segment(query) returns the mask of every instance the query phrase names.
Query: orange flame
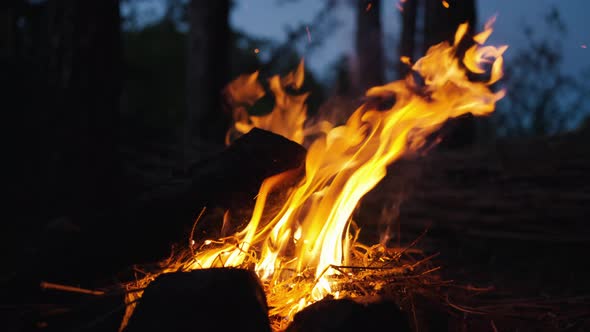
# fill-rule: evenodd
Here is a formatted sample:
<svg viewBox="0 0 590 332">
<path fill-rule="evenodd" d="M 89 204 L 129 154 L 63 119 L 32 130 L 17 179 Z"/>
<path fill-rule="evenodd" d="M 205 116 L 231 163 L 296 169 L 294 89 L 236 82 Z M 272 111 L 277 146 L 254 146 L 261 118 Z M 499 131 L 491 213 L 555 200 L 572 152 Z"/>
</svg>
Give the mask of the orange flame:
<svg viewBox="0 0 590 332">
<path fill-rule="evenodd" d="M 324 134 L 314 140 L 308 150 L 305 167 L 305 177 L 291 190 L 285 203 L 270 220 L 263 220 L 263 212 L 268 209 L 267 199 L 282 182 L 295 179 L 296 171 L 290 171 L 267 178 L 261 186 L 250 221 L 244 229 L 233 236 L 216 240 L 206 240 L 195 254 L 178 262 L 168 264 L 168 271 L 224 266 L 241 267 L 254 263 L 256 272 L 265 284 L 272 314 L 289 320 L 297 311 L 329 294 L 338 297 L 333 276 L 342 273 L 330 267 L 349 263 L 350 248 L 357 239 L 351 230 L 353 211 L 363 196 L 373 188 L 386 174 L 386 167 L 401 157 L 405 152 L 420 148 L 428 135 L 440 127 L 447 119 L 465 114 L 484 115 L 491 113 L 504 92 L 492 92 L 489 87 L 502 76 L 502 55 L 506 47 L 480 46 L 483 37 L 477 37 L 477 43 L 465 53 L 462 66 L 456 55 L 459 42 L 465 35 L 468 25 L 461 25 L 457 31 L 455 41 L 452 45 L 445 42 L 431 47 L 425 56 L 417 61 L 411 68 L 425 81 L 421 86 L 409 74 L 405 79 L 369 89 L 365 94 L 369 97 L 395 96 L 397 102 L 387 110 L 379 110 L 368 104 L 360 106 L 342 126 L 324 125 Z M 232 130 L 243 134 L 254 127 L 270 130 L 298 142 L 304 140 L 305 102 L 306 94 L 291 96 L 284 91 L 288 84 L 300 89 L 303 81 L 303 61 L 296 70 L 282 79 L 277 76 L 270 78 L 270 89 L 274 93 L 276 105 L 272 113 L 262 116 L 248 116 L 244 105 L 251 105 L 265 93 L 257 81 L 258 73 L 242 76 L 230 84 L 227 89 L 234 103 L 235 124 Z M 485 65 L 491 63 L 491 75 L 487 82 L 470 82 L 464 67 L 476 73 L 483 73 Z M 486 25 L 485 38 L 491 33 L 491 27 Z M 301 277 L 302 281 L 295 282 L 295 277 Z"/>
<path fill-rule="evenodd" d="M 304 78 L 304 63 L 302 59 L 296 70 L 284 77 L 274 76 L 269 79 L 269 87 L 275 98 L 275 107 L 270 113 L 260 116 L 249 115 L 246 106 L 251 106 L 259 99 L 265 95 L 265 90 L 257 80 L 260 73 L 242 75 L 230 83 L 225 89 L 233 108 L 234 127 L 228 131 L 226 138 L 226 144 L 230 145 L 232 138 L 248 132 L 255 127 L 275 132 L 298 143 L 303 143 L 303 127 L 306 116 L 307 107 L 305 103 L 309 93 L 298 95 L 292 95 L 287 92 L 287 88 L 301 89 Z"/>
</svg>

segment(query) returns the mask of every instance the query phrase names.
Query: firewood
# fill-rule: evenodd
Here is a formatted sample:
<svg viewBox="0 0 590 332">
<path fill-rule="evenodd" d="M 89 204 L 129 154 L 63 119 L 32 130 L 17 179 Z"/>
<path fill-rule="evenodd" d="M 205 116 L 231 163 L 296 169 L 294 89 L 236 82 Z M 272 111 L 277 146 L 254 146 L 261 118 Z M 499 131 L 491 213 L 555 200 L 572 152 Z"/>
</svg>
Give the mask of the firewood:
<svg viewBox="0 0 590 332">
<path fill-rule="evenodd" d="M 255 128 L 247 134 L 243 136 L 216 157 L 199 163 L 188 170 L 184 179 L 177 180 L 160 187 L 147 194 L 134 206 L 128 212 L 128 216 L 122 220 L 123 232 L 128 232 L 128 236 L 135 236 L 134 243 L 144 250 L 153 250 L 153 254 L 165 254 L 169 252 L 170 244 L 185 240 L 196 218 L 203 207 L 207 207 L 208 212 L 229 210 L 234 214 L 244 211 L 240 218 L 240 222 L 246 221 L 254 204 L 256 195 L 263 180 L 269 176 L 303 166 L 306 151 L 302 146 L 273 133 Z M 197 232 L 209 232 L 214 228 L 221 231 L 223 219 L 219 214 L 211 220 L 214 224 L 201 221 L 198 226 L 205 226 L 205 229 L 199 228 Z M 135 263 L 146 260 L 141 257 L 137 257 Z M 240 224 L 233 224 L 235 230 Z M 142 236 L 137 237 L 139 230 Z"/>
<path fill-rule="evenodd" d="M 199 163 L 188 169 L 184 175 L 155 188 L 141 197 L 131 202 L 118 213 L 89 216 L 92 220 L 79 232 L 64 240 L 56 241 L 54 236 L 48 237 L 47 242 L 43 247 L 45 256 L 41 261 L 51 267 L 52 274 L 44 274 L 44 278 L 72 282 L 88 276 L 98 280 L 136 264 L 156 262 L 168 256 L 173 245 L 186 242 L 196 218 L 204 206 L 208 211 L 194 233 L 195 238 L 216 237 L 213 231 L 221 232 L 224 211 L 230 210 L 234 217 L 231 226 L 226 225 L 224 232 L 236 231 L 247 219 L 262 181 L 269 176 L 293 169 L 302 169 L 306 152 L 302 146 L 283 137 L 261 129 L 254 129 L 217 155 Z"/>
<path fill-rule="evenodd" d="M 250 331 L 270 332 L 270 327 L 265 294 L 256 275 L 251 271 L 241 269 L 219 268 L 165 274 L 161 275 L 147 287 L 135 310 L 125 330 L 126 332 L 147 331 Z"/>
<path fill-rule="evenodd" d="M 407 317 L 394 302 L 385 300 L 362 304 L 349 299 L 333 300 L 335 299 L 325 299 L 309 306 L 302 311 L 296 314 L 293 321 L 287 329 L 287 332 L 310 331 L 320 332 L 337 331 L 384 331 L 389 330 L 399 332 L 410 332 L 411 330 Z"/>
</svg>

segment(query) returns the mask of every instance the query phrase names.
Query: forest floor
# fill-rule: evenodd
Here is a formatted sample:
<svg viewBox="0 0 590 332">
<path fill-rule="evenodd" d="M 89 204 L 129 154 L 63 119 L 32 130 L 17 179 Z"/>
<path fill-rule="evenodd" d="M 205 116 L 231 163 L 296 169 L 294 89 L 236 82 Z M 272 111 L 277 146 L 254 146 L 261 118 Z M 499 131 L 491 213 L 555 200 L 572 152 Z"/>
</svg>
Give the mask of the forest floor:
<svg viewBox="0 0 590 332">
<path fill-rule="evenodd" d="M 590 329 L 590 180 L 590 135 L 587 131 L 546 139 L 502 142 L 483 148 L 460 151 L 435 151 L 422 158 L 406 160 L 392 166 L 385 180 L 366 197 L 360 210 L 358 220 L 375 222 L 366 225 L 367 239 L 381 237 L 386 226 L 373 216 L 381 214 L 385 221 L 393 216 L 398 223 L 391 231 L 400 230 L 402 243 L 408 243 L 427 228 L 428 232 L 416 246 L 428 253 L 441 253 L 435 260 L 445 278 L 454 280 L 456 284 L 493 287 L 483 298 L 473 300 L 473 305 L 486 305 L 506 315 L 480 315 L 487 325 L 466 330 L 513 331 L 545 330 L 550 331 L 584 331 Z"/>
</svg>

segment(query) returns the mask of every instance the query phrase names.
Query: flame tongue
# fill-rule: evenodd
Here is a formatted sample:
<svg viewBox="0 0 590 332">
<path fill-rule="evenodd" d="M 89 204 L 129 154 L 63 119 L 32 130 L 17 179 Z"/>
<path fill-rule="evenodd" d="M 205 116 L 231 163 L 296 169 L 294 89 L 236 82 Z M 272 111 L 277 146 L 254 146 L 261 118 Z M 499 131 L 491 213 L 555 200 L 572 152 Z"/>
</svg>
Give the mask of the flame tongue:
<svg viewBox="0 0 590 332">
<path fill-rule="evenodd" d="M 432 47 L 425 56 L 413 65 L 413 70 L 425 80 L 421 87 L 409 76 L 403 80 L 372 88 L 366 94 L 371 97 L 395 96 L 396 102 L 390 109 L 378 110 L 367 104 L 358 108 L 344 125 L 336 127 L 324 124 L 322 128 L 323 134 L 310 145 L 306 160 L 305 178 L 293 189 L 279 212 L 269 221 L 262 220 L 267 198 L 279 184 L 293 176 L 293 172 L 286 172 L 266 179 L 261 186 L 250 222 L 245 229 L 231 237 L 212 242 L 197 253 L 190 262 L 181 262 L 183 270 L 217 266 L 243 266 L 254 262 L 257 274 L 266 284 L 272 313 L 288 318 L 305 306 L 330 294 L 338 297 L 338 293 L 333 291 L 334 275 L 341 272 L 330 267 L 348 263 L 351 244 L 354 240 L 350 231 L 352 213 L 362 197 L 386 175 L 386 167 L 409 150 L 415 150 L 424 144 L 425 138 L 449 118 L 468 113 L 483 115 L 493 111 L 496 101 L 503 97 L 503 92 L 492 93 L 489 86 L 501 77 L 502 54 L 507 47 L 480 46 L 491 32 L 491 28 L 476 36 L 477 44 L 466 52 L 463 62 L 467 68 L 475 72 L 482 72 L 485 63 L 491 63 L 492 71 L 490 80 L 486 82 L 470 82 L 456 55 L 458 41 L 465 37 L 466 25 L 461 25 L 456 34 L 456 42 L 452 45 L 444 43 Z M 237 107 L 234 131 L 244 132 L 255 126 L 280 133 L 301 143 L 303 139 L 303 127 L 306 95 L 292 96 L 286 93 L 285 87 L 290 84 L 300 88 L 303 77 L 302 62 L 297 71 L 282 79 L 272 77 L 269 84 L 275 96 L 276 106 L 271 114 L 259 117 L 248 116 L 244 108 Z M 234 101 L 251 104 L 264 93 L 257 81 L 257 73 L 234 80 L 228 90 Z"/>
</svg>

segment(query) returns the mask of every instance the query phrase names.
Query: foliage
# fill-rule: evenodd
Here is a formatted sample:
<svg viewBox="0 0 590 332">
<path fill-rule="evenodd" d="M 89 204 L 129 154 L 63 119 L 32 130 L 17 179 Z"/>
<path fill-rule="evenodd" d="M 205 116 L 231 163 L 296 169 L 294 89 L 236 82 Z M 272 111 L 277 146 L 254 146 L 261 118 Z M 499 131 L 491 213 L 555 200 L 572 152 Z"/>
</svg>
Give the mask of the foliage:
<svg viewBox="0 0 590 332">
<path fill-rule="evenodd" d="M 126 73 L 123 114 L 126 118 L 141 119 L 141 124 L 148 127 L 172 127 L 179 124 L 183 116 L 185 104 L 185 63 L 186 53 L 185 49 L 186 35 L 180 32 L 169 21 L 163 21 L 154 25 L 148 26 L 140 30 L 128 31 L 124 34 Z"/>
<path fill-rule="evenodd" d="M 126 73 L 123 114 L 128 123 L 151 131 L 156 130 L 169 132 L 181 128 L 186 105 L 186 54 L 187 32 L 182 26 L 186 25 L 183 1 L 169 1 L 166 13 L 154 23 L 142 25 L 141 15 L 148 15 L 149 8 L 141 8 L 140 1 L 127 0 L 124 21 L 124 38 Z M 240 31 L 232 30 L 231 35 L 230 64 L 230 80 L 242 74 L 260 70 L 262 78 L 276 74 L 284 74 L 294 69 L 302 57 L 294 47 L 248 35 Z M 324 99 L 323 88 L 311 72 L 306 71 L 302 92 L 311 92 L 307 102 L 311 111 L 317 110 Z M 272 110 L 272 98 L 263 98 L 250 112 L 260 114 Z M 264 62 L 264 57 L 254 50 L 269 50 L 271 60 Z M 280 52 L 280 61 L 272 61 L 276 54 Z"/>
<path fill-rule="evenodd" d="M 499 136 L 540 136 L 556 134 L 574 128 L 588 110 L 588 106 L 583 103 L 589 95 L 589 88 L 582 79 L 582 74 L 578 77 L 565 72 L 562 67 L 563 57 L 563 49 L 560 41 L 567 30 L 557 9 L 552 9 L 545 17 L 546 30 L 553 33 L 542 36 L 537 35 L 532 27 L 526 27 L 524 31 L 527 43 L 526 47 L 522 48 L 507 65 L 505 80 L 507 95 L 499 105 L 498 115 L 495 120 Z"/>
</svg>

